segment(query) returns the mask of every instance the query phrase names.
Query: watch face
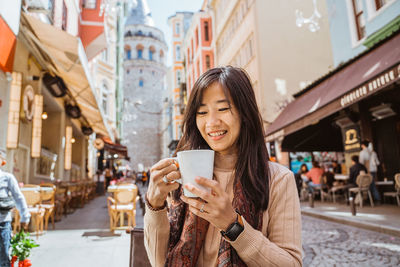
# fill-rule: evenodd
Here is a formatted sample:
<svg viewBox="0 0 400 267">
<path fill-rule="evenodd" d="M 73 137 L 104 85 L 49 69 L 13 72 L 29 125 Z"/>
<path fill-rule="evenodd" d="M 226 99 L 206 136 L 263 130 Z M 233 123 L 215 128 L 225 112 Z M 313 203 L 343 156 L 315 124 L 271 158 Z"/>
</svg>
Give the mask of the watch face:
<svg viewBox="0 0 400 267">
<path fill-rule="evenodd" d="M 25 118 L 29 121 L 31 121 L 33 117 L 34 111 L 34 97 L 35 95 L 33 87 L 31 85 L 27 85 L 25 88 L 23 96 L 23 107 Z"/>
</svg>

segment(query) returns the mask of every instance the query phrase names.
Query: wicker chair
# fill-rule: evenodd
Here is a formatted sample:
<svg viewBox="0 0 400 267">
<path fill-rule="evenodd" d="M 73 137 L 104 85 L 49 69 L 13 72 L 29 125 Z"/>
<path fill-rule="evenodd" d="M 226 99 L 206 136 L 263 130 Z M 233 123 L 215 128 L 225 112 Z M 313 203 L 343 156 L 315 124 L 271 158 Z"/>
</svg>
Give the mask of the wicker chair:
<svg viewBox="0 0 400 267">
<path fill-rule="evenodd" d="M 117 221 L 117 210 L 112 207 L 116 204 L 114 199 L 112 197 L 108 197 L 107 200 L 107 204 L 110 221 L 110 231 L 113 232 L 117 227 L 116 223 Z"/>
<path fill-rule="evenodd" d="M 135 227 L 136 223 L 135 221 L 136 209 L 136 203 L 139 198 L 137 194 L 138 193 L 137 188 L 132 189 L 121 189 L 114 192 L 114 199 L 111 198 L 108 203 L 110 203 L 110 208 L 109 212 L 110 218 L 110 227 L 112 230 L 117 229 L 127 229 Z M 127 225 L 124 224 L 124 217 L 125 213 L 129 219 Z M 118 217 L 120 222 L 119 227 L 117 227 L 117 223 Z M 112 219 L 113 223 L 111 225 Z"/>
<path fill-rule="evenodd" d="M 13 231 L 14 235 L 17 231 L 20 231 L 21 227 L 20 220 L 20 216 L 19 212 L 15 207 L 12 211 L 14 212 L 14 220 Z M 36 190 L 40 190 L 40 186 L 35 184 L 26 184 L 25 183 L 24 188 L 32 188 L 33 190 L 38 189 Z M 26 201 L 27 203 L 27 200 Z"/>
<path fill-rule="evenodd" d="M 68 192 L 67 187 L 60 185 L 58 186 L 57 186 L 55 194 L 55 220 L 57 221 L 61 220 L 62 216 L 65 212 L 67 208 L 68 199 L 67 192 Z"/>
<path fill-rule="evenodd" d="M 77 207 L 79 203 L 81 198 L 80 187 L 78 184 L 72 184 L 68 186 L 68 190 L 67 194 L 69 199 L 68 204 L 66 208 L 66 212 L 69 213 L 73 212 Z"/>
<path fill-rule="evenodd" d="M 374 204 L 370 189 L 369 188 L 373 178 L 372 177 L 370 174 L 359 174 L 356 179 L 356 183 L 358 186 L 359 187 L 354 187 L 349 189 L 349 193 L 353 193 L 360 194 L 361 197 L 360 202 L 360 206 L 362 209 L 363 203 L 363 197 L 362 192 L 367 192 L 370 202 L 371 206 L 374 207 Z"/>
<path fill-rule="evenodd" d="M 48 189 L 49 190 L 41 190 L 41 197 L 42 201 L 41 205 L 45 210 L 44 220 L 45 222 L 45 230 L 49 229 L 48 228 L 48 221 L 51 216 L 53 229 L 55 229 L 55 224 L 54 220 L 55 214 L 55 200 L 56 186 L 53 184 L 49 183 L 45 183 L 40 185 L 40 187 Z"/>
<path fill-rule="evenodd" d="M 384 192 L 384 198 L 387 197 L 395 197 L 397 201 L 397 205 L 400 206 L 400 173 L 396 173 L 394 178 L 395 182 L 395 187 L 396 191 L 394 192 Z"/>
<path fill-rule="evenodd" d="M 36 190 L 30 190 L 28 191 L 22 190 L 22 194 L 24 195 L 31 217 L 34 220 L 37 239 L 39 235 L 39 233 L 43 233 L 43 222 L 45 211 L 45 210 L 41 205 L 41 195 L 40 186 L 36 185 L 29 185 L 29 184 L 24 186 L 24 188 L 29 188 L 38 189 Z M 18 228 L 19 220 L 19 214 L 17 210 L 16 215 L 16 222 L 15 229 Z"/>
</svg>

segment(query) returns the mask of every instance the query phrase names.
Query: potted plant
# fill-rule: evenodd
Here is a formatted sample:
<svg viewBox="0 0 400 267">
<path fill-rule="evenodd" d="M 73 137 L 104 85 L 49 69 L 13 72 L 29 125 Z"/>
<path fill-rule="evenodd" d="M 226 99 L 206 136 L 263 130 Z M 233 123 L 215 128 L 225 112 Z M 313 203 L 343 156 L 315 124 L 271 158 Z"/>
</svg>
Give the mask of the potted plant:
<svg viewBox="0 0 400 267">
<path fill-rule="evenodd" d="M 11 267 L 14 267 L 14 263 L 18 260 L 18 267 L 28 267 L 32 265 L 30 260 L 28 258 L 30 254 L 32 248 L 40 246 L 33 240 L 29 238 L 29 233 L 25 233 L 23 230 L 18 233 L 12 237 L 11 241 L 12 253 Z"/>
</svg>

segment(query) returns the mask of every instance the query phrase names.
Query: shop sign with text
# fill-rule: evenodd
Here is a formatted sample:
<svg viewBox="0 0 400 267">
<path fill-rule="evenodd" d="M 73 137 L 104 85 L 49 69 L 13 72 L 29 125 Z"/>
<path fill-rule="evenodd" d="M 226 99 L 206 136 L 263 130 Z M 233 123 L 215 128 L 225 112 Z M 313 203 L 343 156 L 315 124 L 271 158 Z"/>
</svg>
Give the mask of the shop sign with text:
<svg viewBox="0 0 400 267">
<path fill-rule="evenodd" d="M 361 150 L 360 130 L 358 125 L 352 125 L 354 126 L 347 127 L 342 130 L 344 148 L 345 153 L 346 152 L 356 152 Z"/>
<path fill-rule="evenodd" d="M 350 104 L 354 103 L 358 101 L 365 96 L 383 88 L 394 81 L 400 78 L 400 65 L 396 66 L 384 72 L 368 82 L 351 91 L 343 96 L 340 101 L 341 106 L 344 107 Z"/>
</svg>

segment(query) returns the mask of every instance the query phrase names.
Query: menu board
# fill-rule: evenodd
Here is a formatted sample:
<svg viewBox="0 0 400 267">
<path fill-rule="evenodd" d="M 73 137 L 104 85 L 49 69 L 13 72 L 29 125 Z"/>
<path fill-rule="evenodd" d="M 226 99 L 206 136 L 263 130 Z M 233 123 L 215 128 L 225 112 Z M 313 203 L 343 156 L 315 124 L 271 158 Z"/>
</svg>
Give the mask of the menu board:
<svg viewBox="0 0 400 267">
<path fill-rule="evenodd" d="M 46 178 L 53 180 L 57 161 L 57 154 L 54 153 L 42 147 L 40 156 L 36 161 L 35 172 L 35 176 L 39 177 Z"/>
</svg>

